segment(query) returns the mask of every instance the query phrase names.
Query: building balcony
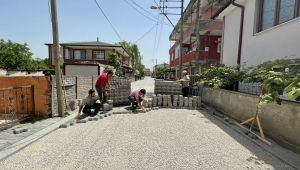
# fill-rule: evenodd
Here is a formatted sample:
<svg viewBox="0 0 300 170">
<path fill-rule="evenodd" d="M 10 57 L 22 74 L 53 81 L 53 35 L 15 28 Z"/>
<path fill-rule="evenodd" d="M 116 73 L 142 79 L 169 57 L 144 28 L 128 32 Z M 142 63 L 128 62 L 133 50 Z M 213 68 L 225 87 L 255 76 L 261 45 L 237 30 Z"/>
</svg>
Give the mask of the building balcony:
<svg viewBox="0 0 300 170">
<path fill-rule="evenodd" d="M 132 65 L 130 64 L 128 64 L 124 62 L 122 62 L 121 67 L 125 68 L 132 69 Z"/>
<path fill-rule="evenodd" d="M 95 59 L 91 60 L 87 59 L 64 59 L 64 63 L 77 64 L 102 64 L 106 65 L 107 63 L 107 61 L 105 60 L 99 60 Z"/>
<path fill-rule="evenodd" d="M 205 33 L 210 32 L 210 35 L 221 35 L 222 33 L 223 21 L 217 20 L 201 20 L 200 23 L 200 28 L 199 34 L 202 35 L 207 34 Z M 189 26 L 189 28 L 183 32 L 183 43 L 187 42 L 190 40 L 190 36 L 195 36 L 195 24 L 196 24 L 195 22 Z M 169 37 L 169 40 L 172 41 L 178 41 L 180 38 L 180 32 L 177 32 L 173 30 L 173 31 Z"/>
<path fill-rule="evenodd" d="M 182 65 L 185 66 L 189 66 L 191 64 L 195 64 L 196 60 L 195 52 L 188 52 L 187 54 L 182 57 Z M 206 62 L 206 60 L 218 60 L 221 58 L 214 56 L 216 57 L 213 57 L 209 55 L 209 51 L 200 51 L 199 56 L 199 62 L 202 63 Z M 170 62 L 170 67 L 174 67 L 179 66 L 179 58 L 176 58 L 176 59 Z"/>
</svg>

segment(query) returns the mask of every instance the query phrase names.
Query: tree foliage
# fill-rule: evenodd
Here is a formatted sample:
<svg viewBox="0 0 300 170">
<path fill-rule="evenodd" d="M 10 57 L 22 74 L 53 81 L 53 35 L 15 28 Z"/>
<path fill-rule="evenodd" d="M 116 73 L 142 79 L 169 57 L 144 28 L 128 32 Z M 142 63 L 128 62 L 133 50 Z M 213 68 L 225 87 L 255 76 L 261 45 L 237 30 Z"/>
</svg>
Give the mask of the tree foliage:
<svg viewBox="0 0 300 170">
<path fill-rule="evenodd" d="M 154 75 L 155 73 L 156 78 L 163 79 L 165 74 L 165 70 L 166 71 L 170 69 L 167 67 L 162 67 L 155 69 Z"/>
<path fill-rule="evenodd" d="M 108 54 L 109 56 L 107 60 L 107 64 L 112 66 L 116 69 L 120 68 L 122 63 L 122 58 L 121 58 L 114 52 L 109 52 Z"/>
<path fill-rule="evenodd" d="M 42 59 L 38 58 L 34 59 L 32 57 L 33 53 L 31 53 L 29 48 L 28 48 L 26 43 L 23 44 L 15 43 L 9 40 L 7 42 L 2 39 L 0 41 L 0 67 L 13 70 L 32 70 L 49 69 L 53 69 L 53 67 L 49 65 L 48 60 L 49 59 Z"/>
<path fill-rule="evenodd" d="M 220 88 L 224 88 L 231 85 L 235 84 L 235 83 L 243 80 L 245 76 L 247 71 L 244 67 L 244 65 L 240 66 L 232 67 L 228 67 L 223 65 L 221 66 L 217 66 L 211 65 L 211 67 L 210 68 L 205 70 L 203 73 L 199 75 L 200 77 L 200 81 L 195 83 L 194 85 L 205 84 L 203 85 L 207 86 L 209 91 Z M 241 69 L 240 71 L 236 68 L 240 68 Z"/>
<path fill-rule="evenodd" d="M 123 75 L 123 73 L 120 67 L 121 67 L 122 62 L 122 58 L 120 58 L 117 54 L 113 52 L 110 52 L 108 53 L 109 57 L 107 61 L 107 65 L 108 64 L 112 66 L 116 69 L 115 75 L 119 76 Z"/>
<path fill-rule="evenodd" d="M 137 44 L 133 44 L 129 42 L 124 41 L 116 43 L 116 45 L 119 45 L 123 47 L 129 54 L 132 59 L 133 68 L 134 70 L 138 70 L 140 74 L 138 75 L 141 77 L 145 76 L 145 67 L 142 63 L 143 56 L 141 55 L 138 47 Z"/>
</svg>

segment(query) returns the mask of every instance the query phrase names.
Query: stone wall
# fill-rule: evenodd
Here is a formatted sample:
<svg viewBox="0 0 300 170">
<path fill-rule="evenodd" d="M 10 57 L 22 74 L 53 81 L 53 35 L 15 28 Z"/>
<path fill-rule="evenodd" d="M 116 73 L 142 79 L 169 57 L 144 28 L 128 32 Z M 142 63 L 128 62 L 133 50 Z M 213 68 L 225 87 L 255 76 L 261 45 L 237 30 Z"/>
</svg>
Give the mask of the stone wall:
<svg viewBox="0 0 300 170">
<path fill-rule="evenodd" d="M 269 104 L 263 107 L 262 111 L 259 115 L 262 127 L 266 136 L 272 139 L 277 143 L 300 154 L 300 122 L 300 104 L 298 103 L 284 101 L 281 105 L 274 103 Z M 204 90 L 202 96 L 202 102 L 212 106 L 218 110 L 237 120 L 239 123 L 248 119 L 254 116 L 256 109 L 256 105 L 259 99 L 259 97 L 255 95 L 248 94 L 220 89 L 221 90 L 215 90 L 211 92 Z"/>
</svg>

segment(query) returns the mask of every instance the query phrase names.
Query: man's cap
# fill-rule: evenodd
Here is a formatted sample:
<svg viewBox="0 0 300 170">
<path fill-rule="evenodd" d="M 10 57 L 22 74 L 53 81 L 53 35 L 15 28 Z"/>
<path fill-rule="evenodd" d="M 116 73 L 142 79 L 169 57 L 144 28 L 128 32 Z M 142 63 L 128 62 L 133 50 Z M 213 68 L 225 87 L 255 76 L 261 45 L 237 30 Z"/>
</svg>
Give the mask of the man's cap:
<svg viewBox="0 0 300 170">
<path fill-rule="evenodd" d="M 181 74 L 186 73 L 188 72 L 184 70 L 184 71 L 181 72 L 183 73 Z"/>
</svg>

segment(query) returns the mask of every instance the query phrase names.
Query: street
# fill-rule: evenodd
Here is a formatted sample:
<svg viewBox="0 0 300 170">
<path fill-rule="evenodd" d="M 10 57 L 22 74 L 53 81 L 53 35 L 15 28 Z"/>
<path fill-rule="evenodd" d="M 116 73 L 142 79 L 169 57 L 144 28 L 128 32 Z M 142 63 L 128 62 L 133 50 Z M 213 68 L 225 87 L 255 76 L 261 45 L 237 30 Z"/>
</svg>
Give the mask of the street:
<svg viewBox="0 0 300 170">
<path fill-rule="evenodd" d="M 14 169 L 33 169 L 37 170 L 42 169 L 125 169 L 286 169 L 293 169 L 292 167 L 284 163 L 261 148 L 254 144 L 248 139 L 212 117 L 203 110 L 169 109 L 158 109 L 146 113 L 134 114 L 117 114 L 101 120 L 78 124 L 66 128 L 62 128 L 55 131 L 37 141 L 15 154 L 0 162 L 0 167 L 3 170 Z M 147 77 L 145 79 L 132 83 L 132 89 L 141 88 L 145 88 L 148 94 L 152 94 L 154 89 L 154 79 Z"/>
</svg>

